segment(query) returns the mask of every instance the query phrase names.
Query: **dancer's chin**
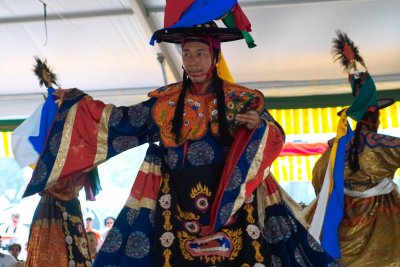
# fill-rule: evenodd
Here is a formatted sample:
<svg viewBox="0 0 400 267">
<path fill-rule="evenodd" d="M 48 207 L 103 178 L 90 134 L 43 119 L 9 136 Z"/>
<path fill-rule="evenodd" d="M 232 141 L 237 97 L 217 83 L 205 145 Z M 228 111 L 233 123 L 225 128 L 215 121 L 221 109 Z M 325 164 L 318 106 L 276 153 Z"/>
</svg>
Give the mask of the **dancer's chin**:
<svg viewBox="0 0 400 267">
<path fill-rule="evenodd" d="M 205 74 L 200 75 L 202 74 L 195 75 L 197 74 L 191 75 L 190 73 L 189 76 L 190 80 L 194 83 L 204 83 L 207 79 Z"/>
</svg>

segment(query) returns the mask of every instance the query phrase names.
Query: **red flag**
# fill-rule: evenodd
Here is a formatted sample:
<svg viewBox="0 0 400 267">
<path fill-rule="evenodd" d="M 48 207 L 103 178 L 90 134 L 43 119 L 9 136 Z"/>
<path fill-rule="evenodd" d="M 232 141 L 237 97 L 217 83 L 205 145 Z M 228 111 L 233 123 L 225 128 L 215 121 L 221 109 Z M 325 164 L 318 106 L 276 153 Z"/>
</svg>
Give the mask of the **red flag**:
<svg viewBox="0 0 400 267">
<path fill-rule="evenodd" d="M 239 4 L 236 4 L 233 9 L 232 14 L 233 12 L 236 27 L 240 30 L 246 30 L 247 32 L 251 32 L 251 24 L 247 17 L 244 13 Z"/>
<path fill-rule="evenodd" d="M 167 28 L 173 25 L 177 22 L 178 22 L 182 15 L 190 6 L 196 0 L 167 0 L 166 3 L 164 19 L 164 28 Z"/>
</svg>

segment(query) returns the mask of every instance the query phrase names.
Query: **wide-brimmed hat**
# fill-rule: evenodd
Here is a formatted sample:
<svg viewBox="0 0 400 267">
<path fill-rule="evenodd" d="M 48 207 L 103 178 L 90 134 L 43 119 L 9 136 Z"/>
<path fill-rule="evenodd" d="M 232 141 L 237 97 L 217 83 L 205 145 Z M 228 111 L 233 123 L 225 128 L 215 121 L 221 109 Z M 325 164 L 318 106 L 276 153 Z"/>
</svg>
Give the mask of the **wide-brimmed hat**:
<svg viewBox="0 0 400 267">
<path fill-rule="evenodd" d="M 370 106 L 367 111 L 368 111 L 372 108 L 375 108 L 379 110 L 383 109 L 390 106 L 395 103 L 394 99 L 390 98 L 382 98 L 377 100 L 377 105 L 375 106 Z M 339 116 L 341 116 L 342 112 L 343 112 L 349 108 L 345 108 L 341 110 L 336 114 Z"/>
<path fill-rule="evenodd" d="M 232 28 L 219 28 L 215 22 L 213 21 L 207 23 L 194 25 L 193 27 L 182 27 L 162 29 L 157 31 L 153 34 L 153 38 L 158 42 L 166 42 L 171 43 L 182 44 L 185 38 L 198 37 L 207 37 L 207 36 L 218 39 L 222 42 L 228 42 L 242 39 L 244 38 L 242 33 L 240 30 Z"/>
</svg>

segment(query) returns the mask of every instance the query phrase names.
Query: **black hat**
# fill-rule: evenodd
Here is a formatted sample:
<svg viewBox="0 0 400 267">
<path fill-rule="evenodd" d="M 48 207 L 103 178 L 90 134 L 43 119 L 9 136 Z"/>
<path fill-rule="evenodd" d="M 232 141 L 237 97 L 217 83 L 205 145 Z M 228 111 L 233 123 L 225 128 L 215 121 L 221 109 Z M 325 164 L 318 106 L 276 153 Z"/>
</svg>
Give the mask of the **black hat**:
<svg viewBox="0 0 400 267">
<path fill-rule="evenodd" d="M 339 61 L 344 68 L 344 71 L 349 72 L 349 80 L 352 90 L 352 94 L 355 98 L 351 106 L 338 112 L 337 115 L 340 117 L 344 110 L 348 110 L 346 115 L 358 121 L 362 118 L 367 111 L 379 110 L 387 107 L 393 104 L 394 100 L 389 98 L 377 99 L 377 92 L 375 84 L 371 76 L 368 71 L 364 61 L 359 52 L 358 48 L 350 38 L 344 33 L 339 30 L 336 31 L 337 37 L 333 39 L 333 44 L 332 53 L 335 57 L 334 61 Z M 365 72 L 358 71 L 356 62 L 360 63 L 365 68 Z M 351 69 L 354 69 L 354 73 L 350 74 Z"/>
<path fill-rule="evenodd" d="M 377 99 L 377 106 L 374 106 L 379 110 L 380 110 L 390 106 L 395 103 L 394 99 L 388 98 Z M 339 116 L 341 116 L 342 112 L 348 109 L 346 108 L 341 110 L 336 114 Z"/>
<path fill-rule="evenodd" d="M 156 31 L 153 35 L 152 39 L 158 42 L 165 42 L 172 43 L 181 44 L 185 38 L 204 36 L 205 37 L 210 36 L 210 37 L 219 39 L 222 42 L 226 42 L 238 40 L 243 39 L 243 35 L 240 30 L 232 28 L 219 28 L 215 22 L 213 21 L 203 24 L 198 24 L 192 27 L 182 27 L 163 29 Z"/>
</svg>

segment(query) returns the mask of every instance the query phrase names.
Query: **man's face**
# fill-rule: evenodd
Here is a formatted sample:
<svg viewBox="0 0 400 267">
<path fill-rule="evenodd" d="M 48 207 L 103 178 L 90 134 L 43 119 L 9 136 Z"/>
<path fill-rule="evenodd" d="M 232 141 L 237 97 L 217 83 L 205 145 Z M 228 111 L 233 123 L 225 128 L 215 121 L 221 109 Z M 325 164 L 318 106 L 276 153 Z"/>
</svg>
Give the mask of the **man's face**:
<svg viewBox="0 0 400 267">
<path fill-rule="evenodd" d="M 9 249 L 10 254 L 16 258 L 18 258 L 18 257 L 20 253 L 20 251 L 18 247 L 16 246 L 14 246 Z"/>
<path fill-rule="evenodd" d="M 86 219 L 86 226 L 87 228 L 91 228 L 93 224 L 93 220 L 91 219 Z"/>
<path fill-rule="evenodd" d="M 89 235 L 87 235 L 88 245 L 88 246 L 91 251 L 95 251 L 97 246 L 97 239 L 95 235 L 91 234 Z"/>
<path fill-rule="evenodd" d="M 197 42 L 188 42 L 183 45 L 182 50 L 182 59 L 183 65 L 189 77 L 193 83 L 203 83 L 211 78 L 206 78 L 206 73 L 209 69 L 211 65 L 211 55 L 209 46 L 203 43 Z"/>
</svg>

